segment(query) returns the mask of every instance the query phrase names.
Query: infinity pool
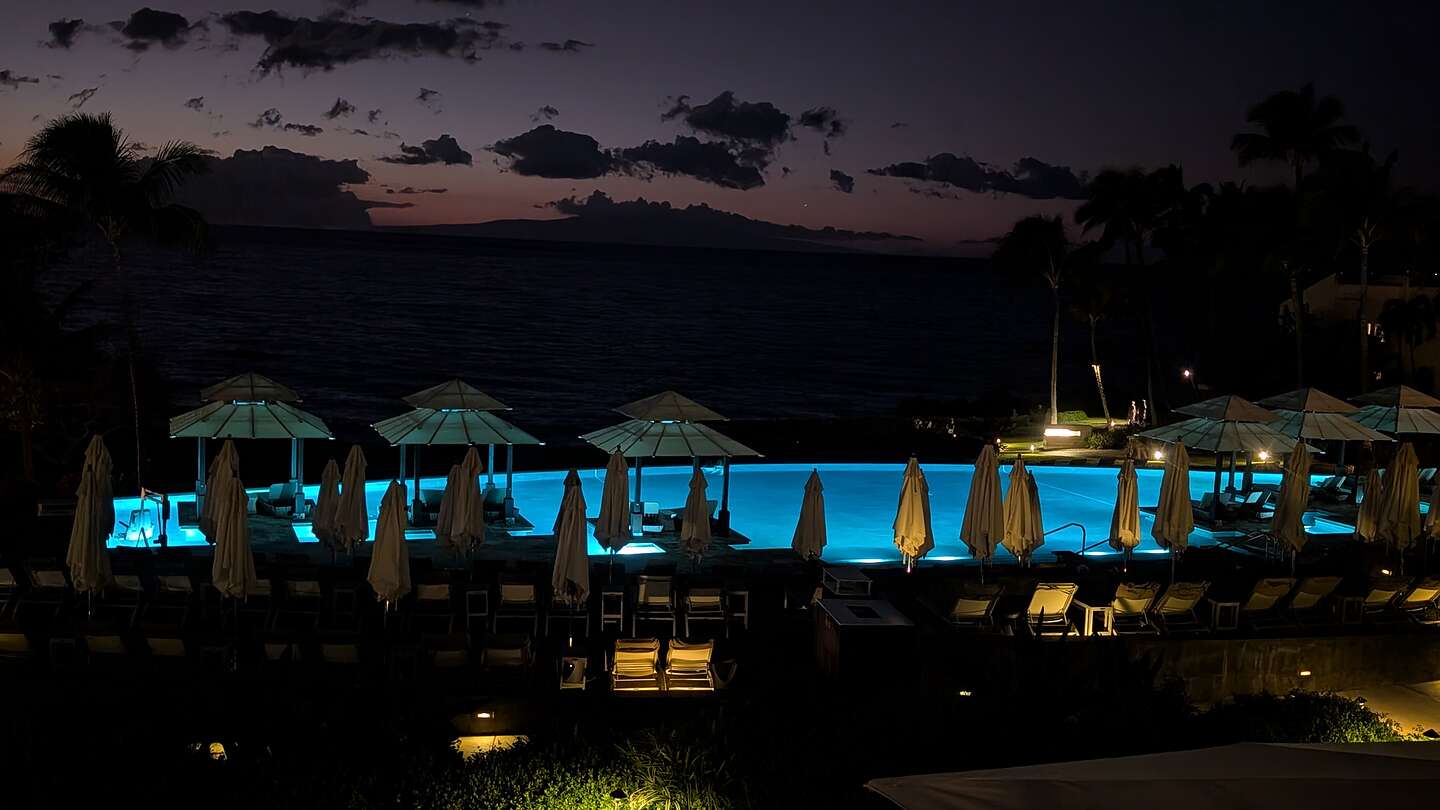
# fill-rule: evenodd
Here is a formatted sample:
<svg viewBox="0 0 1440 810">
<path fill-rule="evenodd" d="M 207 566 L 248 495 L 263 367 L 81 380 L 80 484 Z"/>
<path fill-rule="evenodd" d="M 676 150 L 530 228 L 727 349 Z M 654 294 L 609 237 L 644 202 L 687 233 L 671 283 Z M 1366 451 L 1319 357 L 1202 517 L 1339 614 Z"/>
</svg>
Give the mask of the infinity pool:
<svg viewBox="0 0 1440 810">
<path fill-rule="evenodd" d="M 824 485 L 828 542 L 824 555 L 828 562 L 898 563 L 892 530 L 904 464 L 737 464 L 732 467 L 730 503 L 732 529 L 751 540 L 739 550 L 789 548 L 797 519 L 805 482 L 812 469 L 818 469 Z M 1118 474 L 1115 468 L 1034 466 L 1030 467 L 1038 486 L 1046 531 L 1054 530 L 1040 551 L 1079 551 L 1086 541 L 1093 544 L 1108 537 Z M 958 535 L 973 471 L 972 465 L 923 465 L 930 489 L 936 547 L 925 560 L 938 563 L 971 559 Z M 516 473 L 512 487 L 517 510 L 536 526 L 535 533 L 548 534 L 560 506 L 565 471 Z M 691 468 L 687 466 L 647 467 L 643 473 L 643 498 L 664 508 L 684 506 Z M 140 502 L 134 498 L 116 499 L 117 527 L 110 546 L 144 545 L 139 527 L 126 526 Z M 172 495 L 172 515 L 166 532 L 171 546 L 203 545 L 205 541 L 197 529 L 179 527 L 177 502 L 193 502 L 194 494 Z M 1141 507 L 1156 505 L 1163 471 L 1157 468 L 1138 470 Z M 597 514 L 603 482 L 603 469 L 580 471 L 590 516 Z M 1212 473 L 1198 470 L 1191 473 L 1192 498 L 1198 499 L 1213 488 Z M 1142 511 L 1142 541 L 1138 553 L 1163 553 L 1148 534 L 1154 518 Z M 1319 518 L 1308 531 L 1319 534 L 1346 534 L 1354 527 Z M 370 481 L 366 487 L 372 524 L 387 481 Z M 721 477 L 719 467 L 705 468 L 710 499 L 720 499 Z M 304 522 L 294 526 L 300 542 L 317 542 Z M 659 548 L 639 541 L 624 550 L 631 553 L 654 553 Z M 1256 473 L 1255 482 L 1279 484 L 1279 473 Z M 1210 533 L 1197 528 L 1190 541 L 1199 545 L 1212 540 Z M 444 478 L 422 478 L 422 488 L 443 489 Z M 431 532 L 415 530 L 411 541 L 431 541 Z M 597 556 L 605 553 L 592 536 L 589 553 Z M 307 497 L 316 498 L 318 485 L 307 486 Z M 1002 469 L 1002 486 L 1008 476 L 1008 465 Z M 1107 553 L 1104 546 L 1090 554 Z"/>
</svg>

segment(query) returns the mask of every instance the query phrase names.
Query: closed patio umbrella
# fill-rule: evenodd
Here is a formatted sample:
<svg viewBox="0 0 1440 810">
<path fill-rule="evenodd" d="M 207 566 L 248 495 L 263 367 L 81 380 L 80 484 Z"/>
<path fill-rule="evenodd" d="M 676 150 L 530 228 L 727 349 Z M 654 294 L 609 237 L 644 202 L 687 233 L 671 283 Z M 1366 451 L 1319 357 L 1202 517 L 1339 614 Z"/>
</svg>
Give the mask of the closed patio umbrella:
<svg viewBox="0 0 1440 810">
<path fill-rule="evenodd" d="M 976 460 L 959 538 L 966 544 L 972 557 L 981 560 L 983 580 L 983 564 L 991 559 L 1004 534 L 1004 514 L 997 456 L 994 445 L 985 444 Z"/>
<path fill-rule="evenodd" d="M 239 478 L 230 478 L 222 483 L 223 490 L 215 494 L 220 507 L 216 518 L 217 524 L 211 573 L 213 587 L 224 596 L 234 599 L 243 599 L 255 592 L 258 581 L 255 569 L 248 518 L 247 499 L 243 484 Z"/>
<path fill-rule="evenodd" d="M 1184 444 L 1175 444 L 1165 463 L 1152 535 L 1160 546 L 1171 551 L 1173 580 L 1175 557 L 1187 548 L 1189 536 L 1194 527 L 1194 518 L 1189 485 L 1189 460 Z"/>
<path fill-rule="evenodd" d="M 368 539 L 370 534 L 365 488 L 365 481 L 367 462 L 360 445 L 353 445 L 346 458 L 341 483 L 341 493 L 334 524 L 334 538 L 338 547 L 353 552 L 354 547 Z"/>
<path fill-rule="evenodd" d="M 227 483 L 230 478 L 238 477 L 238 452 L 232 440 L 227 439 L 222 446 L 221 450 L 211 462 L 207 471 L 205 483 L 206 496 L 202 504 L 198 520 L 199 530 L 213 546 L 216 527 L 217 506 L 215 501 L 229 491 Z"/>
<path fill-rule="evenodd" d="M 1296 556 L 1305 544 L 1307 537 L 1302 518 L 1309 502 L 1311 457 L 1307 445 L 1300 443 L 1287 460 L 1277 504 L 1273 516 L 1271 534 L 1280 542 L 1290 547 L 1293 573 Z"/>
<path fill-rule="evenodd" d="M 1432 488 L 1429 504 L 1429 508 L 1425 520 L 1426 538 L 1433 539 L 1440 535 L 1440 521 L 1436 521 L 1440 516 L 1440 486 Z"/>
<path fill-rule="evenodd" d="M 594 529 L 594 536 L 601 546 L 612 552 L 617 552 L 632 539 L 630 520 L 629 491 L 629 470 L 623 453 L 617 448 L 610 455 L 607 465 L 598 517 Z"/>
<path fill-rule="evenodd" d="M 712 539 L 710 520 L 710 508 L 706 496 L 707 483 L 701 470 L 698 466 L 693 471 L 689 486 L 689 491 L 683 511 L 682 522 L 679 540 L 681 549 L 696 562 L 708 548 Z"/>
<path fill-rule="evenodd" d="M 1377 539 L 1402 553 L 1418 539 L 1423 529 L 1419 507 L 1418 462 L 1413 446 L 1409 442 L 1401 443 L 1399 450 L 1386 471 L 1382 491 L 1382 502 L 1377 512 Z"/>
<path fill-rule="evenodd" d="M 1131 551 L 1140 544 L 1140 520 L 1138 486 L 1138 479 L 1135 469 L 1134 459 L 1127 457 L 1123 461 L 1117 477 L 1117 491 L 1110 529 L 1109 544 L 1113 549 L 1124 552 L 1127 567 Z"/>
<path fill-rule="evenodd" d="M 894 544 L 901 552 L 907 571 L 912 570 L 915 561 L 924 557 L 934 546 L 928 485 L 916 457 L 911 456 L 905 468 L 897 509 L 897 514 L 893 524 Z"/>
<path fill-rule="evenodd" d="M 1357 539 L 1365 543 L 1374 542 L 1378 536 L 1379 511 L 1384 500 L 1383 496 L 1384 484 L 1380 470 L 1372 467 L 1366 475 L 1363 487 L 1364 496 L 1358 507 L 1354 534 Z"/>
<path fill-rule="evenodd" d="M 439 506 L 434 532 L 437 540 L 443 545 L 449 547 L 457 506 L 457 501 L 464 497 L 462 484 L 463 478 L 461 464 L 454 464 L 447 475 L 446 483 Z"/>
<path fill-rule="evenodd" d="M 338 463 L 332 458 L 327 461 L 322 473 L 320 487 L 317 498 L 315 510 L 312 514 L 312 533 L 323 545 L 333 550 L 338 550 L 335 534 L 335 524 L 339 506 L 341 473 Z"/>
<path fill-rule="evenodd" d="M 112 476 L 113 463 L 102 438 L 98 434 L 91 439 L 87 448 L 77 496 L 75 516 L 66 557 L 72 583 L 77 591 L 90 594 L 103 589 L 112 579 L 111 566 L 106 545 L 115 525 Z"/>
<path fill-rule="evenodd" d="M 367 581 L 379 601 L 385 602 L 386 610 L 411 591 L 410 559 L 405 534 L 408 523 L 406 515 L 407 495 L 405 485 L 392 479 L 381 502 L 371 562 L 367 574 Z"/>
<path fill-rule="evenodd" d="M 1034 551 L 1044 544 L 1044 535 L 1037 490 L 1022 458 L 1017 456 L 1009 475 L 1009 485 L 1003 502 L 1004 532 L 1002 543 L 1023 564 L 1028 564 Z"/>
<path fill-rule="evenodd" d="M 817 470 L 813 470 L 804 487 L 804 495 L 801 506 L 800 514 L 792 540 L 792 548 L 803 560 L 819 560 L 827 541 L 827 533 L 825 519 L 823 487 Z"/>
<path fill-rule="evenodd" d="M 564 480 L 564 493 L 554 526 L 556 548 L 551 583 L 554 595 L 572 605 L 583 603 L 589 594 L 588 534 L 586 516 L 586 507 L 579 473 L 572 468 Z"/>
<path fill-rule="evenodd" d="M 449 544 L 455 549 L 466 552 L 483 543 L 486 533 L 484 497 L 479 480 L 484 470 L 484 464 L 480 457 L 478 448 L 472 445 L 468 448 L 460 465 L 460 477 L 457 483 L 462 488 L 455 502 L 455 510 L 452 516 Z"/>
</svg>

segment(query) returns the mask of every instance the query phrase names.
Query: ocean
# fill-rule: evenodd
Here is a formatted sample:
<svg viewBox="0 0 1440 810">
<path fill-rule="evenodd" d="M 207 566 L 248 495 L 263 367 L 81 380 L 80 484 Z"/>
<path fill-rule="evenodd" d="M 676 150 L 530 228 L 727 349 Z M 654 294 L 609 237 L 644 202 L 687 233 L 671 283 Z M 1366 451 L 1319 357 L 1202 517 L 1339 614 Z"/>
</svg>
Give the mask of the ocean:
<svg viewBox="0 0 1440 810">
<path fill-rule="evenodd" d="M 357 438 L 366 425 L 405 410 L 400 397 L 448 378 L 461 377 L 512 406 L 512 420 L 549 440 L 619 421 L 609 408 L 664 389 L 676 389 L 734 419 L 891 415 L 905 398 L 974 398 L 1000 393 L 1041 403 L 1047 393 L 1050 305 L 1047 289 L 999 279 L 985 260 L 524 242 L 385 232 L 347 232 L 216 227 L 214 249 L 202 257 L 139 248 L 128 253 L 123 268 L 133 288 L 143 344 L 169 385 L 176 410 L 197 404 L 199 388 L 245 370 L 266 374 L 300 391 L 305 407 L 330 422 L 341 438 Z M 117 317 L 120 297 L 104 253 L 79 253 L 49 275 L 57 288 L 88 277 L 101 282 L 77 313 L 78 324 Z M 1064 316 L 1063 392 L 1080 407 L 1096 410 L 1084 326 Z M 1113 408 L 1137 394 L 1114 377 Z M 1126 337 L 1110 327 L 1103 346 L 1113 352 Z"/>
</svg>

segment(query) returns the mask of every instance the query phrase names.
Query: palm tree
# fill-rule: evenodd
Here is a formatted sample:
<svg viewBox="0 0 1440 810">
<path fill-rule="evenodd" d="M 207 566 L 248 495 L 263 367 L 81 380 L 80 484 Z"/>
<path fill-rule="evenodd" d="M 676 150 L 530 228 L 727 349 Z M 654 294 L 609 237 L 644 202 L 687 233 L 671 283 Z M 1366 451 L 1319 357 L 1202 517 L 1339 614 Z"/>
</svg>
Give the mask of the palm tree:
<svg viewBox="0 0 1440 810">
<path fill-rule="evenodd" d="M 1111 416 L 1104 387 L 1101 363 L 1097 343 L 1098 323 L 1109 315 L 1115 305 L 1118 294 L 1116 281 L 1111 270 L 1098 263 L 1103 249 L 1098 242 L 1090 242 L 1078 248 L 1070 254 L 1075 258 L 1069 286 L 1073 291 L 1069 305 L 1073 315 L 1087 324 L 1088 329 L 1091 364 L 1103 416 L 1109 425 Z"/>
<path fill-rule="evenodd" d="M 1415 350 L 1418 345 L 1435 336 L 1437 329 L 1437 314 L 1434 301 L 1426 295 L 1419 295 L 1409 298 L 1398 298 L 1387 301 L 1378 317 L 1385 335 L 1393 337 L 1396 341 L 1401 367 L 1408 370 L 1408 380 L 1413 382 L 1415 377 Z M 1407 346 L 1409 350 L 1407 364 L 1406 353 Z"/>
<path fill-rule="evenodd" d="M 173 203 L 175 193 L 185 179 L 206 170 L 209 152 L 187 141 L 170 141 L 146 156 L 142 146 L 128 139 L 107 114 L 94 115 L 75 112 L 53 120 L 30 138 L 16 163 L 0 175 L 0 194 L 14 195 L 29 213 L 98 234 L 111 253 L 112 267 L 120 282 L 128 342 L 129 383 L 135 427 L 137 487 L 142 481 L 141 419 L 136 364 L 139 340 L 132 312 L 130 283 L 121 271 L 123 244 L 132 237 L 197 245 L 204 240 L 204 221 L 196 211 Z"/>
<path fill-rule="evenodd" d="M 1050 288 L 1053 307 L 1049 400 L 1049 424 L 1055 424 L 1058 419 L 1058 352 L 1061 308 L 1060 293 L 1065 280 L 1071 245 L 1061 216 L 1032 215 L 1018 221 L 1006 235 L 1001 238 L 993 257 L 997 268 L 1042 279 Z"/>
<path fill-rule="evenodd" d="M 1241 167 L 1264 161 L 1284 162 L 1293 169 L 1293 190 L 1300 191 L 1306 166 L 1327 152 L 1359 141 L 1359 132 L 1355 127 L 1341 123 L 1344 113 L 1343 103 L 1333 95 L 1316 98 L 1313 83 L 1307 83 L 1298 91 L 1279 91 L 1250 108 L 1247 113 L 1247 122 L 1258 126 L 1263 132 L 1238 133 L 1233 137 L 1231 148 L 1236 153 Z"/>
</svg>

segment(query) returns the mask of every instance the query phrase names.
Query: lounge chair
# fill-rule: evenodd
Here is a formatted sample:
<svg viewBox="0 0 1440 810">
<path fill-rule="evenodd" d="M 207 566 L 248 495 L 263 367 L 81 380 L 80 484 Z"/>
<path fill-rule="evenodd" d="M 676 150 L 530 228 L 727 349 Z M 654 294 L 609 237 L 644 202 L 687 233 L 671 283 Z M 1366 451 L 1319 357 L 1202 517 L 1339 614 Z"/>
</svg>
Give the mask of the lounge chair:
<svg viewBox="0 0 1440 810">
<path fill-rule="evenodd" d="M 103 593 L 96 606 L 96 613 L 107 618 L 112 616 L 126 627 L 137 626 L 145 608 L 145 591 L 140 576 L 132 574 L 114 575 L 113 580 Z"/>
<path fill-rule="evenodd" d="M 443 490 L 427 489 L 421 488 L 418 504 L 414 507 L 411 522 L 411 526 L 433 526 L 437 523 L 440 510 L 440 505 L 443 498 Z"/>
<path fill-rule="evenodd" d="M 1150 619 L 1150 611 L 1160 590 L 1159 583 L 1122 583 L 1118 585 L 1111 605 L 1112 615 L 1112 627 L 1117 634 L 1159 633 L 1158 629 Z"/>
<path fill-rule="evenodd" d="M 19 590 L 18 583 L 11 570 L 7 567 L 0 565 L 0 619 L 5 619 L 13 608 Z"/>
<path fill-rule="evenodd" d="M 1168 634 L 1191 632 L 1205 632 L 1209 629 L 1201 620 L 1197 610 L 1198 605 L 1208 591 L 1209 582 L 1172 582 L 1154 604 L 1150 614 L 1162 632 Z"/>
<path fill-rule="evenodd" d="M 1427 577 L 1419 582 L 1398 601 L 1397 608 L 1402 615 L 1414 621 L 1425 624 L 1433 624 L 1440 623 L 1440 619 L 1435 616 L 1437 601 L 1440 601 L 1440 577 Z"/>
<path fill-rule="evenodd" d="M 1231 520 L 1256 520 L 1260 519 L 1262 512 L 1268 508 L 1274 493 L 1268 490 L 1252 490 L 1239 498 L 1227 504 L 1222 502 L 1222 513 Z"/>
<path fill-rule="evenodd" d="M 499 586 L 499 602 L 492 619 L 492 629 L 498 632 L 501 620 L 513 620 L 528 621 L 531 626 L 531 634 L 538 634 L 539 624 L 535 584 L 528 582 L 502 581 Z"/>
<path fill-rule="evenodd" d="M 664 688 L 668 691 L 713 691 L 715 687 L 715 679 L 712 664 L 714 641 L 689 643 L 676 639 L 670 642 L 664 672 Z"/>
<path fill-rule="evenodd" d="M 297 579 L 282 581 L 283 591 L 277 605 L 274 624 L 278 626 L 289 626 L 292 619 L 302 628 L 313 630 L 318 627 L 323 605 L 323 598 L 321 584 L 317 579 Z"/>
<path fill-rule="evenodd" d="M 1004 590 L 1003 585 L 995 584 L 969 583 L 965 586 L 962 592 L 956 599 L 947 618 L 953 627 L 968 629 L 992 629 L 995 625 L 994 610 Z"/>
<path fill-rule="evenodd" d="M 575 602 L 568 599 L 562 594 L 552 594 L 552 598 L 549 608 L 546 613 L 545 628 L 547 636 L 551 631 L 552 622 L 561 622 L 565 628 L 567 637 L 573 635 L 576 624 L 583 624 L 584 635 L 588 637 L 590 629 L 590 601 L 588 593 L 586 600 Z"/>
<path fill-rule="evenodd" d="M 1249 595 L 1240 607 L 1240 616 L 1256 629 L 1288 624 L 1288 619 L 1281 614 L 1281 606 L 1286 597 L 1295 589 L 1296 579 L 1287 577 L 1264 578 L 1256 582 Z"/>
<path fill-rule="evenodd" d="M 1373 579 L 1362 603 L 1362 621 L 1384 623 L 1405 617 L 1396 610 L 1396 604 L 1402 594 L 1407 592 L 1411 583 L 1410 578 L 1383 576 Z"/>
<path fill-rule="evenodd" d="M 451 600 L 451 589 L 448 583 L 424 583 L 415 585 L 414 597 L 407 614 L 407 624 L 412 630 L 424 635 L 444 635 L 454 631 L 454 613 Z"/>
<path fill-rule="evenodd" d="M 512 677 L 519 679 L 526 677 L 533 660 L 531 651 L 530 638 L 521 636 L 501 636 L 490 637 L 481 655 L 481 669 L 488 674 Z"/>
<path fill-rule="evenodd" d="M 1347 488 L 1346 484 L 1350 482 L 1347 475 L 1332 475 L 1323 480 L 1320 484 L 1313 486 L 1310 491 L 1311 498 L 1316 500 L 1334 503 L 1341 503 L 1347 501 L 1352 494 L 1353 486 Z"/>
<path fill-rule="evenodd" d="M 687 590 L 684 597 L 685 610 L 684 617 L 685 635 L 693 637 L 692 622 L 718 622 L 725 631 L 727 638 L 729 626 L 723 601 L 724 597 L 722 589 L 718 587 L 692 587 Z"/>
<path fill-rule="evenodd" d="M 120 668 L 128 661 L 129 651 L 118 632 L 110 631 L 91 631 L 83 636 L 87 665 L 109 668 Z"/>
<path fill-rule="evenodd" d="M 1037 583 L 1024 616 L 1026 624 L 1032 635 L 1039 637 L 1047 635 L 1068 635 L 1074 633 L 1074 627 L 1069 618 L 1069 610 L 1079 586 L 1074 583 Z"/>
<path fill-rule="evenodd" d="M 1337 576 L 1320 576 L 1301 579 L 1290 597 L 1284 610 L 1295 623 L 1303 626 L 1337 622 L 1339 618 L 1330 608 L 1332 607 L 1331 597 L 1344 578 Z"/>
<path fill-rule="evenodd" d="M 303 489 L 299 488 L 294 483 L 272 484 L 268 491 L 256 497 L 255 510 L 257 514 L 275 517 L 289 517 L 294 515 L 297 501 L 303 498 Z"/>
<path fill-rule="evenodd" d="M 617 639 L 609 667 L 612 680 L 612 691 L 658 691 L 662 688 L 658 664 L 660 644 L 658 638 L 643 639 Z"/>
<path fill-rule="evenodd" d="M 632 633 L 638 634 L 638 626 L 641 621 L 655 621 L 668 623 L 670 627 L 670 635 L 675 637 L 677 620 L 671 576 L 640 575 L 637 579 L 637 591 L 635 607 L 632 617 Z"/>
<path fill-rule="evenodd" d="M 10 627 L 0 631 L 0 662 L 17 665 L 30 663 L 33 658 L 34 650 L 27 636 L 18 628 Z"/>
<path fill-rule="evenodd" d="M 360 649 L 358 643 L 351 641 L 334 641 L 319 643 L 320 660 L 324 666 L 331 667 L 355 667 L 361 663 Z"/>
</svg>

